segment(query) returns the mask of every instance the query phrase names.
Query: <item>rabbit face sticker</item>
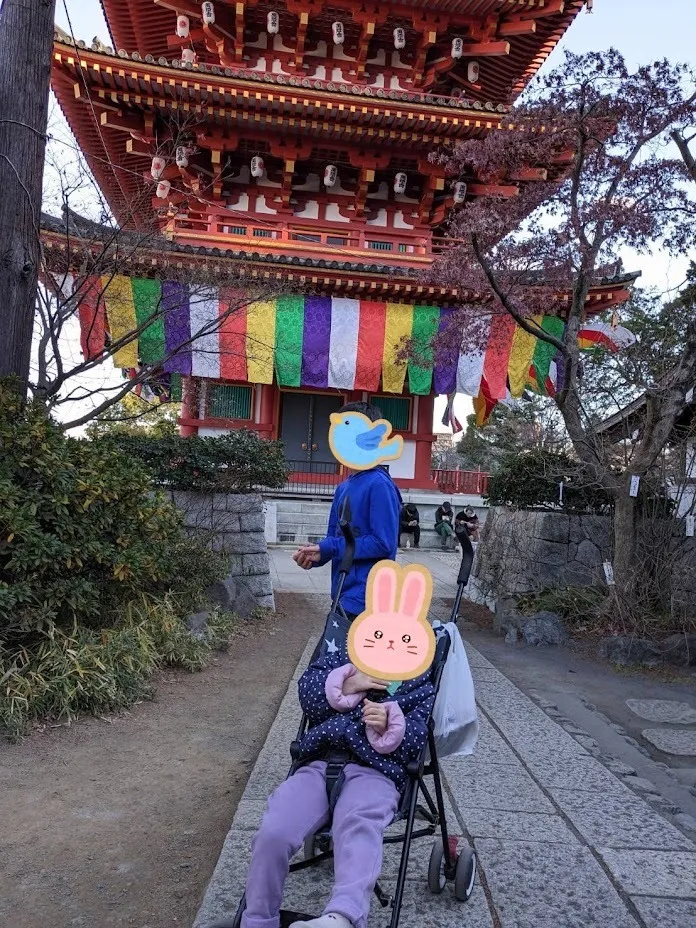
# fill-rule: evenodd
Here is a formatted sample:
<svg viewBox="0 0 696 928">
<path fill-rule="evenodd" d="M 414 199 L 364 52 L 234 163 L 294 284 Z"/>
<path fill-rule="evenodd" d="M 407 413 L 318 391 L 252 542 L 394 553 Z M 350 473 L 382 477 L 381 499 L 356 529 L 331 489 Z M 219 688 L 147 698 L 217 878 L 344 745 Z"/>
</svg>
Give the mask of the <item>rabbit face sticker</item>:
<svg viewBox="0 0 696 928">
<path fill-rule="evenodd" d="M 435 635 L 427 618 L 432 596 L 432 578 L 428 570 L 420 565 L 410 565 L 404 569 L 394 561 L 381 561 L 373 567 L 368 578 L 366 597 L 366 610 L 354 620 L 349 630 L 347 646 L 350 661 L 359 670 L 377 679 L 387 681 L 401 681 L 415 678 L 426 672 L 431 666 L 436 647 Z"/>
</svg>

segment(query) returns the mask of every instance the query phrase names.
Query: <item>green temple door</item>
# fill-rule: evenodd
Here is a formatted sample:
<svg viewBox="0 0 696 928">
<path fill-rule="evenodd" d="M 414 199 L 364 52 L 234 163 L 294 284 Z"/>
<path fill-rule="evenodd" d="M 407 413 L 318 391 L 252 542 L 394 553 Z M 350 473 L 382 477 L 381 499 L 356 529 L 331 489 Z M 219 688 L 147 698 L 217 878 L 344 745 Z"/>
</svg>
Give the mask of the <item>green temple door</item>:
<svg viewBox="0 0 696 928">
<path fill-rule="evenodd" d="M 331 453 L 328 438 L 330 424 L 329 416 L 343 405 L 343 397 L 320 394 L 308 394 L 284 392 L 281 401 L 281 439 L 285 445 L 286 457 L 294 472 L 338 473 L 339 466 Z"/>
</svg>

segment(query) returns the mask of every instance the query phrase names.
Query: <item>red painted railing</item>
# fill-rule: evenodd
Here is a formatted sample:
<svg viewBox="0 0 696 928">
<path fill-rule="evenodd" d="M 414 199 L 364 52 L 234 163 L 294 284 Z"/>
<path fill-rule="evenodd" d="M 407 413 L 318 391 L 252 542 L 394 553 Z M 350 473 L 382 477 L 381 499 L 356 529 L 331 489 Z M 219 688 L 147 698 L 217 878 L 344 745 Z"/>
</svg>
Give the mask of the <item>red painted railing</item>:
<svg viewBox="0 0 696 928">
<path fill-rule="evenodd" d="M 488 481 L 488 473 L 478 471 L 448 470 L 434 469 L 432 473 L 432 478 L 436 483 L 439 489 L 446 495 L 462 494 L 481 495 L 486 492 Z"/>
</svg>

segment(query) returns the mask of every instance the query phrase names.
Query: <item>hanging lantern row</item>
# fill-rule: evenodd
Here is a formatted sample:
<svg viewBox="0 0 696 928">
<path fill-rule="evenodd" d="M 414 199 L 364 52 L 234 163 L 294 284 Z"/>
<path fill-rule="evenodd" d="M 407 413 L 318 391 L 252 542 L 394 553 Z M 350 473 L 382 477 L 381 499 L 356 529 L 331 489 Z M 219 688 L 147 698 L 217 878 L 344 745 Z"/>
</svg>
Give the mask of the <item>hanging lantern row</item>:
<svg viewBox="0 0 696 928">
<path fill-rule="evenodd" d="M 179 38 L 188 38 L 190 34 L 190 20 L 188 16 L 182 14 L 177 17 L 176 33 Z M 269 11 L 267 15 L 267 32 L 271 35 L 279 34 L 280 24 L 280 17 L 278 11 Z M 204 2 L 201 6 L 202 17 L 204 24 L 211 25 L 215 23 L 215 10 L 213 2 Z M 335 45 L 343 45 L 345 40 L 345 29 L 342 21 L 337 21 L 332 24 L 333 41 Z M 406 47 L 406 30 L 402 27 L 396 27 L 393 31 L 394 46 L 398 51 Z M 461 37 L 452 38 L 451 52 L 451 58 L 456 59 L 463 57 L 465 48 L 464 41 Z M 467 78 L 471 83 L 477 82 L 479 75 L 479 65 L 477 61 L 472 61 L 468 63 Z M 182 54 L 182 60 L 186 63 L 195 63 L 195 55 L 192 50 L 183 49 Z"/>
<path fill-rule="evenodd" d="M 157 185 L 156 192 L 156 196 L 160 199 L 165 199 L 168 197 L 171 190 L 171 182 L 168 180 L 161 180 Z"/>
<path fill-rule="evenodd" d="M 181 61 L 185 64 L 195 64 L 197 60 L 196 52 L 191 48 L 183 48 L 181 54 Z"/>
<path fill-rule="evenodd" d="M 454 203 L 459 205 L 465 202 L 467 190 L 467 184 L 461 180 L 454 183 L 453 194 Z"/>
</svg>

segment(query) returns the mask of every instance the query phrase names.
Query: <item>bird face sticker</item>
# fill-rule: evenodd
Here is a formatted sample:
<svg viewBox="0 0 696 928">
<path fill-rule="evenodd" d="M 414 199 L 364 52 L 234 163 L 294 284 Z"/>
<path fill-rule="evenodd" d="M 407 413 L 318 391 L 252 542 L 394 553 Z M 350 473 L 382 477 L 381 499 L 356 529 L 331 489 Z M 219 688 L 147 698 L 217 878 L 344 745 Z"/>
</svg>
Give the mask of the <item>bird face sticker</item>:
<svg viewBox="0 0 696 928">
<path fill-rule="evenodd" d="M 384 419 L 373 422 L 364 414 L 356 412 L 332 413 L 330 417 L 329 443 L 332 454 L 343 465 L 353 470 L 359 471 L 371 469 L 385 462 L 399 458 L 403 450 L 403 440 L 401 436 L 390 436 L 392 431 L 391 423 Z"/>
<path fill-rule="evenodd" d="M 434 632 L 427 618 L 432 596 L 432 576 L 423 565 L 410 565 L 403 569 L 394 561 L 381 561 L 374 566 L 369 574 L 366 593 L 366 610 L 353 621 L 349 631 L 347 644 L 349 660 L 357 669 L 376 679 L 387 681 L 403 681 L 418 677 L 430 668 L 435 652 L 436 641 Z"/>
</svg>

